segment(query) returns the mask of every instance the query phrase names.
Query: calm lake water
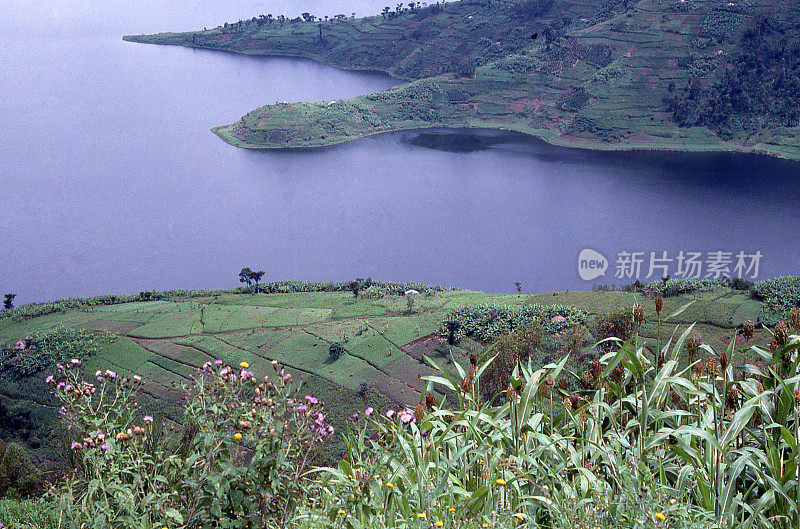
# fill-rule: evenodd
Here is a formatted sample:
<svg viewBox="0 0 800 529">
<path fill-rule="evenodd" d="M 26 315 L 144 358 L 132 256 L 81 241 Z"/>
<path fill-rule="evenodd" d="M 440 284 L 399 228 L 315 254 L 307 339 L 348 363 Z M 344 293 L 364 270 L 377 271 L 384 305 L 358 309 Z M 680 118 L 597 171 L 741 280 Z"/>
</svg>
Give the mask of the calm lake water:
<svg viewBox="0 0 800 529">
<path fill-rule="evenodd" d="M 255 58 L 202 50 L 124 43 L 122 34 L 197 29 L 262 14 L 370 14 L 380 12 L 383 1 L 305 0 L 205 2 L 102 1 L 3 0 L 5 44 L 0 60 L 0 195 L 4 204 L 0 222 L 0 293 L 17 292 L 17 303 L 63 297 L 175 288 L 235 287 L 239 270 L 245 266 L 266 271 L 265 279 L 342 280 L 364 275 L 385 280 L 439 283 L 488 291 L 511 292 L 518 279 L 526 291 L 589 288 L 578 275 L 577 258 L 583 248 L 596 249 L 610 260 L 604 281 L 612 281 L 618 252 L 711 252 L 761 252 L 760 277 L 800 272 L 798 164 L 753 156 L 652 153 L 595 153 L 553 147 L 512 135 L 491 142 L 463 136 L 455 145 L 483 145 L 483 150 L 452 152 L 452 141 L 445 141 L 445 150 L 418 145 L 432 142 L 409 133 L 383 135 L 331 148 L 299 152 L 251 152 L 228 146 L 209 131 L 212 126 L 233 122 L 253 108 L 278 101 L 342 99 L 386 88 L 397 82 L 384 75 L 345 72 L 304 60 Z"/>
</svg>

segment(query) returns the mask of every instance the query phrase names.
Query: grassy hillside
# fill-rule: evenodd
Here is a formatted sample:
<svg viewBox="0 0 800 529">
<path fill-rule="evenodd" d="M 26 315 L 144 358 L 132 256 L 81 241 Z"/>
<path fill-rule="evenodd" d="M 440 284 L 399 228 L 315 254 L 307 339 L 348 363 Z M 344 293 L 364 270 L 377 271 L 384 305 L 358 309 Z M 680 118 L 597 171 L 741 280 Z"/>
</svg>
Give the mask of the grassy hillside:
<svg viewBox="0 0 800 529">
<path fill-rule="evenodd" d="M 388 131 L 437 127 L 468 127 L 513 130 L 533 135 L 555 144 L 601 149 L 731 150 L 766 153 L 800 160 L 799 116 L 796 108 L 800 68 L 797 34 L 800 11 L 791 0 L 753 0 L 741 3 L 716 0 L 465 0 L 421 8 L 407 9 L 359 19 L 342 16 L 322 20 L 284 19 L 266 15 L 205 31 L 124 37 L 128 41 L 219 49 L 249 54 L 308 57 L 340 68 L 380 70 L 410 82 L 386 91 L 341 101 L 284 103 L 257 108 L 233 124 L 213 129 L 230 144 L 248 148 L 285 148 L 329 145 Z"/>
<path fill-rule="evenodd" d="M 564 315 L 579 314 L 580 336 L 569 366 L 575 373 L 580 369 L 582 353 L 593 353 L 595 317 L 617 310 L 629 310 L 637 298 L 645 306 L 645 323 L 641 330 L 652 350 L 656 344 L 657 321 L 652 301 L 638 293 L 615 291 L 548 293 L 533 295 L 490 294 L 446 289 L 413 296 L 410 313 L 408 296 L 363 294 L 357 300 L 350 292 L 315 292 L 260 294 L 221 293 L 200 297 L 76 307 L 34 317 L 0 317 L 0 344 L 7 347 L 0 377 L 0 435 L 6 439 L 22 439 L 41 457 L 55 460 L 63 449 L 57 426 L 55 400 L 47 393 L 44 379 L 52 367 L 24 377 L 9 367 L 11 358 L 33 353 L 9 349 L 19 340 L 62 328 L 101 331 L 108 334 L 98 342 L 99 352 L 84 362 L 87 372 L 109 369 L 127 375 L 138 374 L 146 378 L 140 403 L 176 424 L 182 421 L 179 384 L 186 381 L 204 363 L 218 358 L 233 366 L 245 360 L 256 373 L 265 373 L 273 358 L 307 382 L 307 392 L 324 400 L 331 421 L 339 432 L 347 429 L 351 415 L 369 405 L 379 409 L 417 405 L 426 384 L 418 378 L 433 371 L 422 361 L 425 354 L 447 369 L 452 369 L 451 358 L 465 366 L 469 353 L 482 351 L 485 345 L 468 336 L 450 346 L 440 336 L 443 323 L 457 308 L 490 305 L 501 310 L 553 306 Z M 748 293 L 717 285 L 712 290 L 665 298 L 665 315 L 692 299 L 696 301 L 677 321 L 696 324 L 705 342 L 716 350 L 724 349 L 738 325 L 763 316 L 763 302 L 751 298 Z M 540 322 L 548 333 L 534 361 L 540 365 L 559 359 L 568 348 L 569 336 L 550 327 L 550 317 Z M 333 341 L 342 344 L 346 351 L 336 359 L 328 352 Z M 766 331 L 757 331 L 755 344 L 770 343 Z M 662 342 L 668 338 L 671 329 L 662 329 Z M 334 444 L 334 455 L 342 448 Z"/>
</svg>

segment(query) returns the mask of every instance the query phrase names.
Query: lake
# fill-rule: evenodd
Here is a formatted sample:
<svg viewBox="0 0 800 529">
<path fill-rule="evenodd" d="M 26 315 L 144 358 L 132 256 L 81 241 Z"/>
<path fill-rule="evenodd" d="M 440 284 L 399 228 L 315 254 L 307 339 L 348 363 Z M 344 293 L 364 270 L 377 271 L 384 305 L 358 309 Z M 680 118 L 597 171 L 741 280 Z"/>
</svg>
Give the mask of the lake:
<svg viewBox="0 0 800 529">
<path fill-rule="evenodd" d="M 231 147 L 209 132 L 212 126 L 230 123 L 256 107 L 279 101 L 342 99 L 391 87 L 398 82 L 382 74 L 345 72 L 306 60 L 248 57 L 214 51 L 124 43 L 121 35 L 199 29 L 266 13 L 296 16 L 305 10 L 318 15 L 379 13 L 382 1 L 304 0 L 164 3 L 160 2 L 6 0 L 6 46 L 0 59 L 0 195 L 4 200 L 0 225 L 0 293 L 16 292 L 16 304 L 55 298 L 178 288 L 220 288 L 236 286 L 241 267 L 265 270 L 265 280 L 344 280 L 356 277 L 444 284 L 494 292 L 511 292 L 518 280 L 526 292 L 591 288 L 579 275 L 578 258 L 583 249 L 594 249 L 608 260 L 606 273 L 593 281 L 623 283 L 638 276 L 613 277 L 626 252 L 643 255 L 639 279 L 646 279 L 651 252 L 677 266 L 678 252 L 697 252 L 707 260 L 720 251 L 734 270 L 740 251 L 746 257 L 760 254 L 758 278 L 800 272 L 798 163 L 755 156 L 727 154 L 601 153 L 554 147 L 517 135 L 460 131 L 460 135 L 402 133 L 381 135 L 325 149 L 285 152 L 252 152 Z"/>
</svg>

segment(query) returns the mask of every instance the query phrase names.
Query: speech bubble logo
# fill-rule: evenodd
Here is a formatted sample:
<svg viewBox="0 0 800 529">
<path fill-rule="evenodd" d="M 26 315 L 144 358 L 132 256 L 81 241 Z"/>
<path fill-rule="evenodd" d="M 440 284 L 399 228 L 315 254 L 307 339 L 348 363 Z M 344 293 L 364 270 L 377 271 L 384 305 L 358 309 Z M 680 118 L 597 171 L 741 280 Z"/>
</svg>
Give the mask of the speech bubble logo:
<svg viewBox="0 0 800 529">
<path fill-rule="evenodd" d="M 608 261 L 603 255 L 596 251 L 591 249 L 585 249 L 580 252 L 578 259 L 578 269 L 581 279 L 585 281 L 589 281 L 604 275 L 608 267 Z"/>
</svg>

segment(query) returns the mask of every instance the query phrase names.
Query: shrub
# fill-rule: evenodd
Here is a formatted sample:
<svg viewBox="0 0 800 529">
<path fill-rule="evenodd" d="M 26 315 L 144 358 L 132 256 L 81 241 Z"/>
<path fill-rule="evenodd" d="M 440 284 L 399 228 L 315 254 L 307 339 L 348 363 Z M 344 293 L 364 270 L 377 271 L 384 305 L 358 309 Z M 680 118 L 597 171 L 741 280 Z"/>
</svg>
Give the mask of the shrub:
<svg viewBox="0 0 800 529">
<path fill-rule="evenodd" d="M 0 439 L 0 498 L 10 498 L 14 499 L 27 498 L 37 495 L 41 492 L 42 484 L 42 474 L 32 463 L 25 449 L 17 443 L 6 443 Z"/>
<path fill-rule="evenodd" d="M 791 309 L 800 305 L 800 276 L 782 276 L 784 277 L 773 278 L 757 282 L 752 289 L 753 296 L 764 301 L 768 308 L 780 313 L 788 313 Z"/>
<path fill-rule="evenodd" d="M 621 309 L 598 316 L 595 325 L 596 330 L 595 335 L 598 342 L 610 338 L 617 338 L 624 341 L 631 338 L 634 328 L 633 314 L 630 309 Z M 606 351 L 610 350 L 614 346 L 613 342 L 606 342 L 600 345 L 601 350 Z"/>
<path fill-rule="evenodd" d="M 492 352 L 494 359 L 483 372 L 479 380 L 479 384 L 481 396 L 485 401 L 490 402 L 500 393 L 507 389 L 514 369 L 522 364 L 526 364 L 540 346 L 542 342 L 542 331 L 540 326 L 534 323 L 503 334 L 494 341 Z"/>
<path fill-rule="evenodd" d="M 332 342 L 329 347 L 329 358 L 333 361 L 337 360 L 344 354 L 348 352 L 343 345 L 339 342 Z"/>
<path fill-rule="evenodd" d="M 274 362 L 275 374 L 259 382 L 244 361 L 236 370 L 219 361 L 203 364 L 186 387 L 187 404 L 183 430 L 175 431 L 150 417 L 141 417 L 135 399 L 144 381 L 137 376 L 129 380 L 109 371 L 95 373 L 97 384 L 83 380 L 80 360 L 74 358 L 46 380 L 63 406 L 64 420 L 77 439 L 70 445 L 78 459 L 77 473 L 60 489 L 52 492 L 58 502 L 59 518 L 69 520 L 69 527 L 121 528 L 184 527 L 263 527 L 269 523 L 283 526 L 301 496 L 303 477 L 318 447 L 334 431 L 325 419 L 321 402 L 311 396 L 300 397 L 300 384 L 293 383 L 292 376 Z"/>
<path fill-rule="evenodd" d="M 490 305 L 467 306 L 452 310 L 446 314 L 440 327 L 440 333 L 457 343 L 463 337 L 470 336 L 482 342 L 486 343 L 503 333 L 512 331 L 518 327 L 530 323 L 537 323 L 545 333 L 551 333 L 559 331 L 567 327 L 570 322 L 584 323 L 586 318 L 585 311 L 561 305 L 549 305 L 527 304 L 522 307 L 501 307 Z"/>
</svg>

